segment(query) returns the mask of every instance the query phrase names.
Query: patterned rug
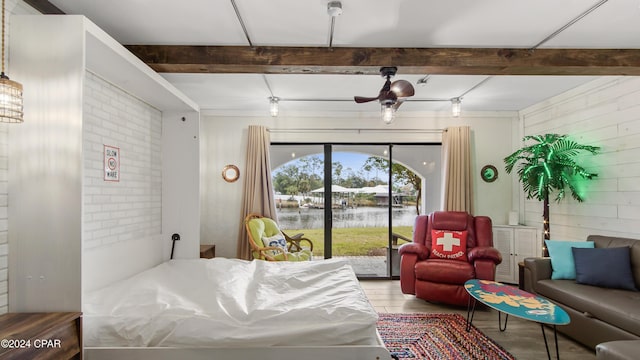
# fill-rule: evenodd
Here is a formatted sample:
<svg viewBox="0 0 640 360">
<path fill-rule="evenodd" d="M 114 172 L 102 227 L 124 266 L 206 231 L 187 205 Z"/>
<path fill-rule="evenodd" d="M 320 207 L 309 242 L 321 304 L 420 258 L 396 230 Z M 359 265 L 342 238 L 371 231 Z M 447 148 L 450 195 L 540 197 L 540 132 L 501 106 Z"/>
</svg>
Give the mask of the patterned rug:
<svg viewBox="0 0 640 360">
<path fill-rule="evenodd" d="M 466 319 L 460 314 L 401 314 L 379 313 L 378 330 L 388 350 L 396 357 L 400 359 L 438 359 L 457 360 L 494 359 L 515 360 L 513 356 L 473 326 L 468 333 L 466 329 Z"/>
</svg>

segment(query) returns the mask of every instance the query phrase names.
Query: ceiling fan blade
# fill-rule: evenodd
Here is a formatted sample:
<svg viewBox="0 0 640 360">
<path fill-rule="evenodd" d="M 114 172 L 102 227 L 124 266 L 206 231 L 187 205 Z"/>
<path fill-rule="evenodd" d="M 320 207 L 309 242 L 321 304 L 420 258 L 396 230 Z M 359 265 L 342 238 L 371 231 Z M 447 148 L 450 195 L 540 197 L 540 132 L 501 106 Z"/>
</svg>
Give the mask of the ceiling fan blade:
<svg viewBox="0 0 640 360">
<path fill-rule="evenodd" d="M 380 98 L 378 97 L 368 97 L 354 96 L 354 99 L 356 103 L 363 103 L 372 101 L 377 100 Z"/>
<path fill-rule="evenodd" d="M 415 91 L 413 86 L 409 81 L 403 80 L 395 80 L 391 85 L 390 89 L 395 93 L 398 98 L 405 97 L 409 97 L 414 95 Z"/>
</svg>

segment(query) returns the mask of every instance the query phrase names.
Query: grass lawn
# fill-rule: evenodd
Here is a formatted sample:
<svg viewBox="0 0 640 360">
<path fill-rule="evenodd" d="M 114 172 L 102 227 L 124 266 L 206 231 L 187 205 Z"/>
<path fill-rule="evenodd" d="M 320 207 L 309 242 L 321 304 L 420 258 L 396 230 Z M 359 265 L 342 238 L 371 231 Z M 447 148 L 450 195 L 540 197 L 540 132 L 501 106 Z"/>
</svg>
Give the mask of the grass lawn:
<svg viewBox="0 0 640 360">
<path fill-rule="evenodd" d="M 333 233 L 332 256 L 380 256 L 386 255 L 386 249 L 388 246 L 388 228 L 382 228 L 369 227 L 365 228 L 339 228 L 333 229 Z M 314 249 L 313 254 L 320 257 L 324 256 L 324 229 L 289 229 L 284 231 L 289 235 L 294 235 L 298 233 L 304 233 L 304 237 L 309 238 L 314 244 Z M 404 236 L 408 238 L 412 237 L 412 226 L 394 226 L 393 232 Z M 398 244 L 406 243 L 406 241 L 399 239 Z"/>
</svg>

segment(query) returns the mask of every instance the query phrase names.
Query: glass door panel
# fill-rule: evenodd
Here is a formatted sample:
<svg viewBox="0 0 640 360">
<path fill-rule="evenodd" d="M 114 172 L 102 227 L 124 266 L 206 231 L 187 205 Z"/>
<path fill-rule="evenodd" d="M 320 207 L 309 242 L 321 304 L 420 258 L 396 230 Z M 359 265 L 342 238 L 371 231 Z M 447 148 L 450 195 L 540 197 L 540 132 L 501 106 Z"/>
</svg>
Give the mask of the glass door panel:
<svg viewBox="0 0 640 360">
<path fill-rule="evenodd" d="M 274 145 L 270 147 L 270 153 L 272 176 L 275 194 L 277 219 L 281 229 L 289 235 L 294 235 L 298 233 L 302 233 L 313 242 L 314 249 L 313 254 L 314 259 L 325 259 L 324 242 L 325 235 L 324 226 L 324 200 L 322 195 L 324 176 L 324 154 L 323 145 L 302 145 Z"/>
<path fill-rule="evenodd" d="M 426 145 L 420 144 L 418 145 L 392 145 L 393 163 L 394 203 L 392 209 L 392 246 L 391 250 L 392 276 L 399 276 L 400 260 L 398 253 L 398 247 L 404 243 L 411 242 L 413 226 L 416 216 L 420 214 L 427 214 L 439 208 L 440 204 L 440 173 L 441 145 Z"/>
<path fill-rule="evenodd" d="M 389 145 L 332 145 L 332 174 L 331 178 L 332 192 L 331 220 L 332 224 L 332 257 L 346 259 L 353 267 L 357 275 L 361 278 L 389 277 L 389 261 L 388 257 L 389 239 L 389 168 L 388 164 L 389 152 Z"/>
</svg>

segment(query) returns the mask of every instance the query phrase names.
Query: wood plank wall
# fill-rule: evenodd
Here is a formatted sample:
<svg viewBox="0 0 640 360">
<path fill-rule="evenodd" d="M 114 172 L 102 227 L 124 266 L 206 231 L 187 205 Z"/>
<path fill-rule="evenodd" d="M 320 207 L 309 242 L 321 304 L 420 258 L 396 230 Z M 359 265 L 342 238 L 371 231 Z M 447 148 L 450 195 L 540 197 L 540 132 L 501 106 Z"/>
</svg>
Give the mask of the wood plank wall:
<svg viewBox="0 0 640 360">
<path fill-rule="evenodd" d="M 571 138 L 582 144 L 601 146 L 601 153 L 595 156 L 585 155 L 579 158 L 580 163 L 590 171 L 598 173 L 597 179 L 581 183 L 586 199 L 582 204 L 568 197 L 559 203 L 552 202 L 550 209 L 551 238 L 562 240 L 583 240 L 590 234 L 600 234 L 640 239 L 640 77 L 605 77 L 571 90 L 561 95 L 521 111 L 520 116 L 522 134 L 527 135 L 550 133 L 568 134 Z M 542 203 L 534 200 L 526 200 L 520 190 L 520 202 L 526 224 L 541 227 Z"/>
</svg>

